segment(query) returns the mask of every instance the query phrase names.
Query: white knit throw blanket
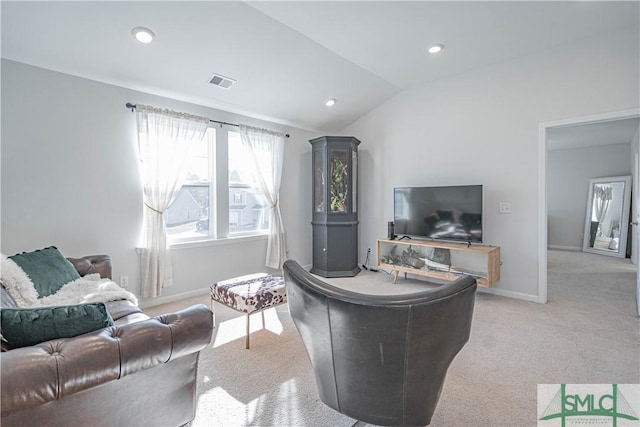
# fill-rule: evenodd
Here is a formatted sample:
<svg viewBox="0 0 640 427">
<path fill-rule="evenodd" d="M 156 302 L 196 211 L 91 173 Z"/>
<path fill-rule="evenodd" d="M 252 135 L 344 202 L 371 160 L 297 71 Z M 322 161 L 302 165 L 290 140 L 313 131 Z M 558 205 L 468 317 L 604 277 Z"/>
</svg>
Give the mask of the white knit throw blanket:
<svg viewBox="0 0 640 427">
<path fill-rule="evenodd" d="M 119 300 L 128 300 L 137 306 L 138 302 L 135 295 L 125 290 L 109 279 L 101 279 L 98 273 L 87 275 L 66 284 L 54 294 L 38 299 L 38 294 L 33 283 L 25 272 L 12 260 L 2 254 L 1 273 L 2 284 L 15 300 L 18 307 L 26 308 L 30 307 L 72 305 L 95 302 L 105 302 Z"/>
</svg>

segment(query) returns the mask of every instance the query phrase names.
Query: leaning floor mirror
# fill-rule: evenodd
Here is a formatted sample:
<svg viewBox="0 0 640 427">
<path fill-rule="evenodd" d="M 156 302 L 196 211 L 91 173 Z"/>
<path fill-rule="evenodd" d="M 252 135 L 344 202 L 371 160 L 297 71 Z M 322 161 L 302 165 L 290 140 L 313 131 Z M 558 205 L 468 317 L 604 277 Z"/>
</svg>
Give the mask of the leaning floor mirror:
<svg viewBox="0 0 640 427">
<path fill-rule="evenodd" d="M 618 257 L 626 257 L 627 237 L 629 226 L 630 199 L 631 189 L 631 176 L 612 177 L 591 179 L 587 204 L 583 246 L 583 251 Z"/>
</svg>

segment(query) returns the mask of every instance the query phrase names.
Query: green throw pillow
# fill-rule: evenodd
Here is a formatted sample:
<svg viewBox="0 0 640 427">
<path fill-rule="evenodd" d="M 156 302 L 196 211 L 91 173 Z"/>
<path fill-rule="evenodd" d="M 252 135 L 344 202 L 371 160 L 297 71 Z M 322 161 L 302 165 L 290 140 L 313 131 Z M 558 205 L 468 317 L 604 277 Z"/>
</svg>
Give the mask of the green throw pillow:
<svg viewBox="0 0 640 427">
<path fill-rule="evenodd" d="M 6 308 L 0 310 L 1 322 L 1 335 L 12 349 L 36 344 L 58 338 L 69 338 L 113 325 L 113 321 L 106 308 L 105 303 L 95 303 L 65 306 L 58 306 L 31 308 Z"/>
<path fill-rule="evenodd" d="M 56 247 L 53 246 L 31 252 L 25 252 L 8 257 L 21 267 L 33 283 L 40 298 L 54 294 L 65 284 L 79 278 L 80 276 L 74 267 L 59 251 Z"/>
</svg>

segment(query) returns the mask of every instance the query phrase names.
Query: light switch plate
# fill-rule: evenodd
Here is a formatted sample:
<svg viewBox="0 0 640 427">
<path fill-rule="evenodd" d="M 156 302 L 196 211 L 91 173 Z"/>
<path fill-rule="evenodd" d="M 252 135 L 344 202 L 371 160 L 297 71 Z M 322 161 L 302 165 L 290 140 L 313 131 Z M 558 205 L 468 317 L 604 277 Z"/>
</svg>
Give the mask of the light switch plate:
<svg viewBox="0 0 640 427">
<path fill-rule="evenodd" d="M 508 202 L 500 202 L 499 205 L 499 213 L 504 214 L 510 214 L 511 212 L 511 204 Z"/>
</svg>

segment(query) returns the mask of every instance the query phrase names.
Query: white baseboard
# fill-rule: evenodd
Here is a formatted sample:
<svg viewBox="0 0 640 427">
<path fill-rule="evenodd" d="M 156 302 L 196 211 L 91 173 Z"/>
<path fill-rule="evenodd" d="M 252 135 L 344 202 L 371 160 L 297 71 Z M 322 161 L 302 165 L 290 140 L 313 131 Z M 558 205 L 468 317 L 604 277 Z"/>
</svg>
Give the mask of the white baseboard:
<svg viewBox="0 0 640 427">
<path fill-rule="evenodd" d="M 195 297 L 208 294 L 210 292 L 209 288 L 195 290 L 181 293 L 169 296 L 150 299 L 143 301 L 139 305 L 141 309 L 152 307 L 177 301 L 184 299 Z M 491 294 L 528 301 L 533 302 L 539 302 L 538 297 L 535 295 L 526 294 L 497 288 L 487 288 L 478 286 L 477 289 L 478 292 Z M 302 267 L 308 271 L 313 265 L 306 265 Z"/>
<path fill-rule="evenodd" d="M 533 302 L 540 302 L 537 295 L 526 294 L 507 290 L 503 290 L 498 288 L 490 288 L 478 286 L 476 291 L 486 293 L 512 298 Z M 313 266 L 311 265 L 302 267 L 308 270 Z M 426 280 L 425 278 L 420 276 L 416 276 L 417 279 L 422 279 Z"/>
<path fill-rule="evenodd" d="M 181 293 L 164 297 L 160 297 L 146 300 L 140 303 L 139 307 L 143 309 L 177 301 L 188 298 L 195 297 L 208 294 L 210 292 L 209 288 L 205 288 Z"/>
<path fill-rule="evenodd" d="M 571 246 L 553 245 L 547 245 L 547 248 L 550 249 L 564 250 L 575 251 L 582 251 L 582 248 L 580 247 Z"/>
<path fill-rule="evenodd" d="M 498 288 L 489 288 L 477 286 L 477 291 L 482 293 L 486 293 L 512 298 L 523 300 L 531 302 L 540 302 L 537 295 L 526 294 L 507 290 L 503 290 Z"/>
</svg>

